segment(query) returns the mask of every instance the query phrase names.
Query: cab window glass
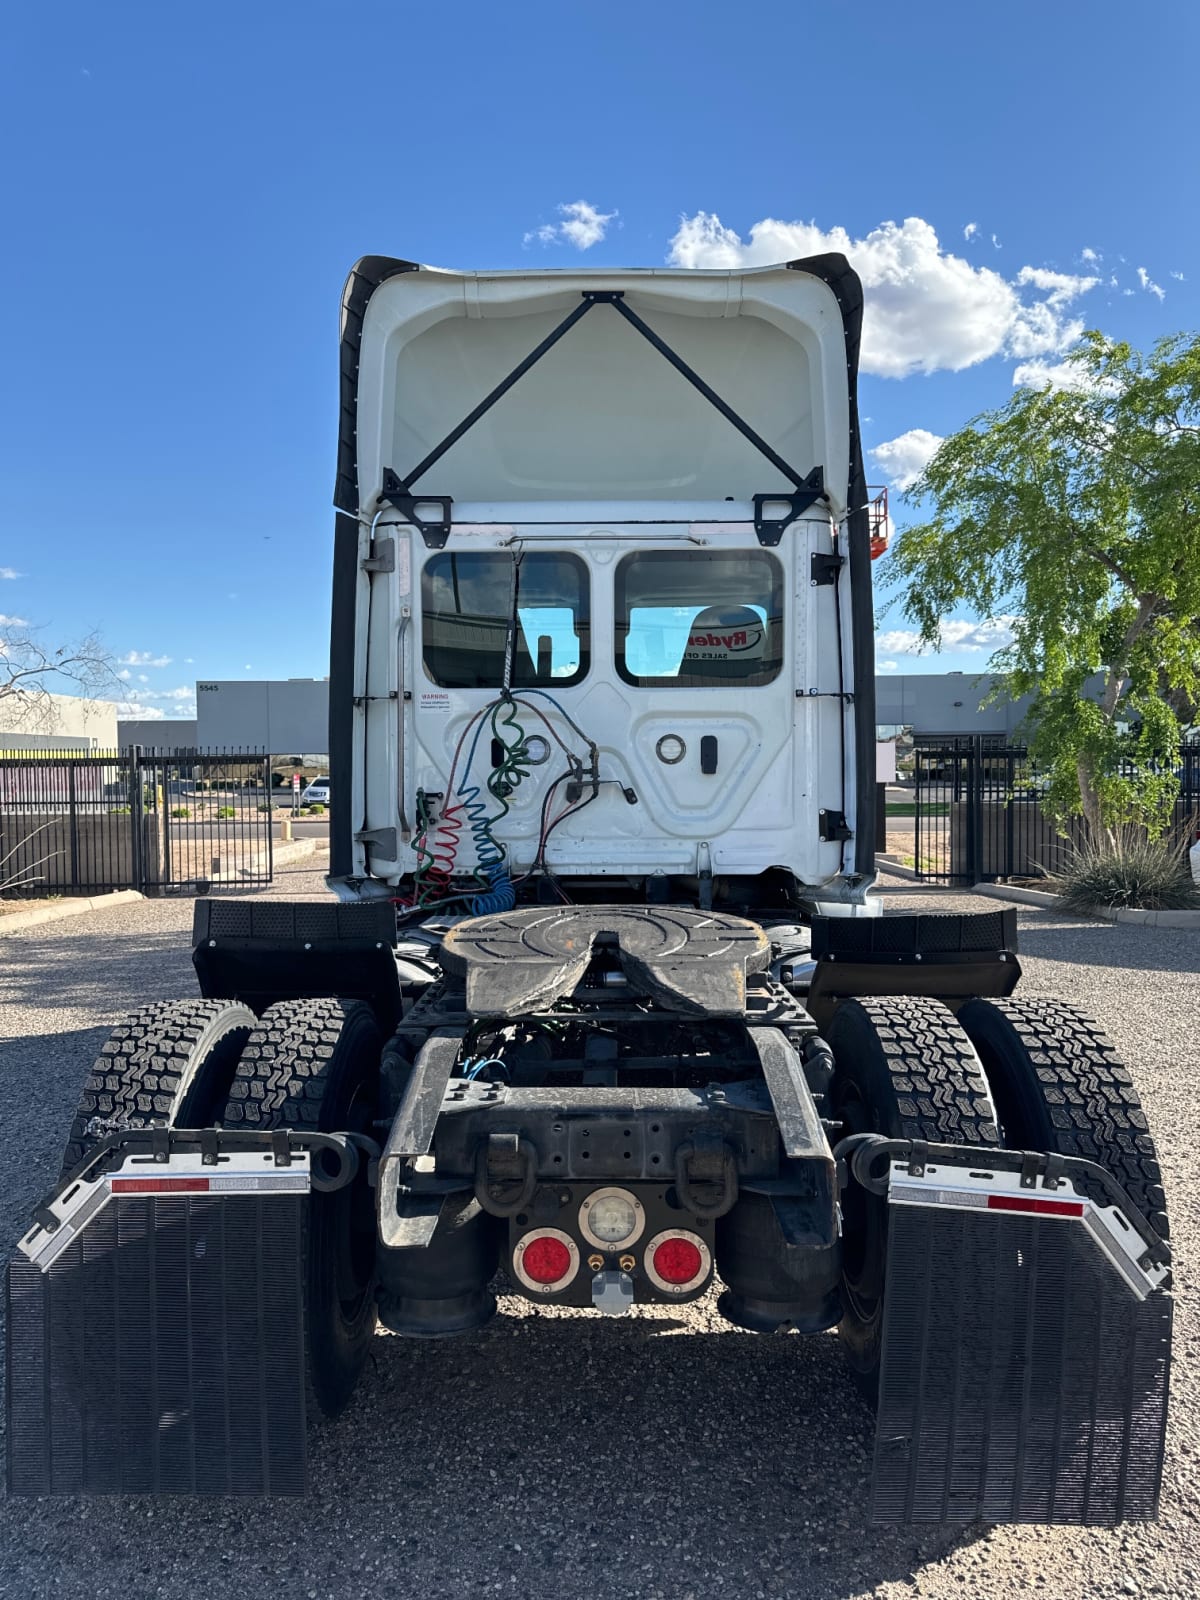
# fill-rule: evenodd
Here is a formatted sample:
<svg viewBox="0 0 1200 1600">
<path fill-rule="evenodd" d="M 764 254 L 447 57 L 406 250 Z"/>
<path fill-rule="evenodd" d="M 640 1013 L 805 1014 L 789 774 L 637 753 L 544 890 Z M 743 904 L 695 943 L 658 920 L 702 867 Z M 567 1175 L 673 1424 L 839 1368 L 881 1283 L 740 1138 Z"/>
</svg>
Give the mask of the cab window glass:
<svg viewBox="0 0 1200 1600">
<path fill-rule="evenodd" d="M 646 551 L 627 556 L 618 566 L 616 578 L 616 666 L 623 680 L 641 686 L 665 687 L 752 686 L 768 683 L 780 673 L 783 653 L 783 581 L 780 563 L 765 551 Z"/>
<path fill-rule="evenodd" d="M 513 560 L 507 552 L 441 553 L 427 561 L 422 577 L 423 660 L 428 675 L 439 686 L 455 688 L 501 688 L 512 592 Z M 588 573 L 582 560 L 563 552 L 528 552 L 520 562 L 512 687 L 543 685 L 567 686 L 583 679 L 588 665 L 589 609 Z"/>
</svg>

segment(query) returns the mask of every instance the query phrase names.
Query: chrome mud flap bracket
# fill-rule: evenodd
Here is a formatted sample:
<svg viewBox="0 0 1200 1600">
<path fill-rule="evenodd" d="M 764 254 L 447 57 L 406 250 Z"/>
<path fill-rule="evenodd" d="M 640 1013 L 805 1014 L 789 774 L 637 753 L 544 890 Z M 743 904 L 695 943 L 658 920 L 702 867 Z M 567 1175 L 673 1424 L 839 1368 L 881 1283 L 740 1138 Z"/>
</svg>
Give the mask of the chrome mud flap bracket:
<svg viewBox="0 0 1200 1600">
<path fill-rule="evenodd" d="M 117 1156 L 108 1170 L 75 1179 L 38 1210 L 38 1222 L 21 1240 L 7 1268 L 8 1492 L 16 1495 L 166 1493 L 293 1495 L 307 1489 L 302 1276 L 302 1211 L 311 1185 L 306 1152 L 245 1148 L 233 1154 L 182 1153 L 164 1145 L 159 1154 Z"/>
<path fill-rule="evenodd" d="M 1169 1249 L 1102 1168 L 1072 1158 L 910 1145 L 901 1159 L 887 1161 L 888 1234 L 881 1372 L 871 1505 L 874 1522 L 1014 1522 L 1101 1525 L 1156 1518 L 1163 1466 L 1172 1321 Z M 879 1174 L 883 1151 L 858 1150 L 852 1165 Z"/>
</svg>

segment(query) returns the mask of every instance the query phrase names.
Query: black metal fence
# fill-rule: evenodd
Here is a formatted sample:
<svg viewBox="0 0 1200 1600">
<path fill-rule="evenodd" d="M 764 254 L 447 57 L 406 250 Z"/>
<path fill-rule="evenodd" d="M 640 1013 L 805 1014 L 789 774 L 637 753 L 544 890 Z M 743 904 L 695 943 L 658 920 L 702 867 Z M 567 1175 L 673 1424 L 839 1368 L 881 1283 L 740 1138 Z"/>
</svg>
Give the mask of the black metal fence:
<svg viewBox="0 0 1200 1600">
<path fill-rule="evenodd" d="M 1072 850 L 1082 840 L 1082 823 L 1076 820 L 1064 830 L 1050 820 L 1042 807 L 1048 783 L 1025 748 L 980 735 L 935 739 L 914 738 L 913 861 L 919 879 L 957 884 L 1054 875 L 1064 868 Z M 1181 790 L 1175 811 L 1180 822 L 1200 812 L 1200 741 L 1184 745 L 1176 768 Z"/>
<path fill-rule="evenodd" d="M 273 799 L 270 756 L 256 752 L 159 752 L 140 749 L 93 754 L 62 751 L 0 754 L 0 892 L 9 896 L 84 895 L 128 888 L 154 893 L 267 884 L 273 877 Z"/>
</svg>

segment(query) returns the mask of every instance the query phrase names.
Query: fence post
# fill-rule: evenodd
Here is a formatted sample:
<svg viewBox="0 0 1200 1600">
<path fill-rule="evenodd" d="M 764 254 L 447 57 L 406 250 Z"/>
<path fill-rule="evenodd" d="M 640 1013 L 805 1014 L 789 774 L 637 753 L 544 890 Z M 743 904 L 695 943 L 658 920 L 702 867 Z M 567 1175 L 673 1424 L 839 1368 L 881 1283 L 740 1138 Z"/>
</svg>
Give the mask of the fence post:
<svg viewBox="0 0 1200 1600">
<path fill-rule="evenodd" d="M 70 855 L 70 885 L 72 893 L 77 892 L 80 886 L 78 817 L 77 810 L 77 766 L 73 761 L 64 760 L 67 777 L 68 797 L 68 832 Z"/>
<path fill-rule="evenodd" d="M 1016 875 L 1015 822 L 1016 759 L 1010 750 L 1006 760 L 1005 806 L 1005 856 L 1003 877 L 1008 879 Z"/>
<path fill-rule="evenodd" d="M 129 749 L 129 780 L 131 847 L 131 867 L 132 887 L 144 893 L 146 889 L 145 869 L 144 811 L 141 772 L 142 747 L 134 745 Z"/>
<path fill-rule="evenodd" d="M 971 736 L 968 754 L 968 781 L 967 786 L 969 834 L 969 852 L 968 857 L 972 885 L 983 880 L 982 802 L 983 742 L 981 734 Z"/>
</svg>

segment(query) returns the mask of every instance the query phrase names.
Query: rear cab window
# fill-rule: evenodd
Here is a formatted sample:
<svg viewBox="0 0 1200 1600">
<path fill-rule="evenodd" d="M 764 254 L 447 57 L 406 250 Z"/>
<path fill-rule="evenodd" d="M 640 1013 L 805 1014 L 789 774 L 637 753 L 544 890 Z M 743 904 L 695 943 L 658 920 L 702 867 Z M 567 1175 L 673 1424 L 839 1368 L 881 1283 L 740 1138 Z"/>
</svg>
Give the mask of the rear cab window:
<svg viewBox="0 0 1200 1600">
<path fill-rule="evenodd" d="M 783 658 L 783 573 L 779 562 L 766 551 L 682 550 L 640 552 L 624 557 L 616 571 L 616 666 L 622 680 L 641 687 L 684 688 L 726 686 L 733 682 L 745 687 L 767 684 L 779 675 Z"/>
<path fill-rule="evenodd" d="M 424 669 L 434 683 L 444 688 L 501 688 L 513 593 L 514 558 L 504 551 L 474 553 L 441 553 L 427 561 L 422 576 L 422 636 Z M 514 689 L 540 685 L 566 687 L 581 681 L 588 671 L 590 620 L 588 571 L 582 559 L 565 552 L 528 551 L 519 563 L 517 586 L 517 626 L 511 684 Z"/>
</svg>

